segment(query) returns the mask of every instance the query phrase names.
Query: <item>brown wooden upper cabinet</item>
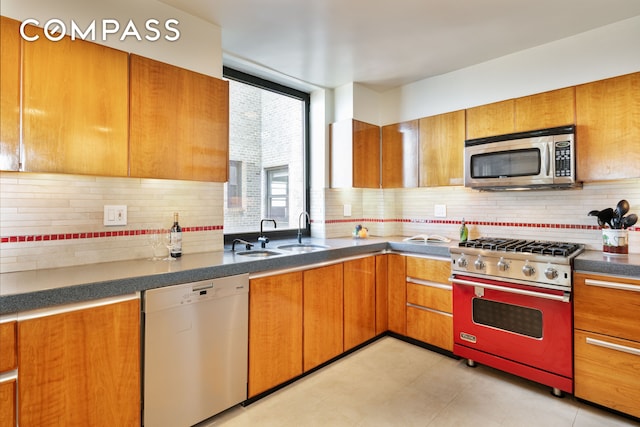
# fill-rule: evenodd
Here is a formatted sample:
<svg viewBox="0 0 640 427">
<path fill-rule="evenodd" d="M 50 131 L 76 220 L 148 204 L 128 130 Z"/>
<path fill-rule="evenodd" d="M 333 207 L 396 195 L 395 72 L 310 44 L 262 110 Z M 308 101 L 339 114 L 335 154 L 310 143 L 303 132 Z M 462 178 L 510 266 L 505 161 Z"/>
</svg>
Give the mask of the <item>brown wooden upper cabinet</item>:
<svg viewBox="0 0 640 427">
<path fill-rule="evenodd" d="M 490 136 L 512 133 L 514 128 L 514 99 L 507 100 L 479 106 L 470 108 L 466 110 L 466 139 L 472 139 Z"/>
<path fill-rule="evenodd" d="M 630 74 L 576 86 L 576 115 L 577 167 L 578 180 L 586 182 L 640 177 L 640 72 Z"/>
<path fill-rule="evenodd" d="M 229 90 L 228 82 L 178 67 L 132 54 L 130 58 L 130 176 L 138 177 L 225 182 L 228 176 Z"/>
<path fill-rule="evenodd" d="M 570 125 L 575 123 L 575 87 L 569 87 L 560 89 L 523 97 L 515 99 L 515 120 L 514 131 L 517 132 Z"/>
<path fill-rule="evenodd" d="M 423 118 L 419 121 L 420 137 L 420 187 L 438 186 L 459 185 L 463 184 L 463 155 L 465 135 L 465 110 L 461 110 Z"/>
<path fill-rule="evenodd" d="M 330 124 L 331 164 L 331 188 L 380 188 L 380 126 L 352 119 L 347 119 Z"/>
<path fill-rule="evenodd" d="M 471 139 L 567 125 L 575 124 L 575 87 L 560 89 L 484 105 L 467 109 L 466 124 L 466 139 Z"/>
<path fill-rule="evenodd" d="M 418 186 L 418 157 L 419 135 L 419 120 L 413 120 L 405 122 L 382 126 L 381 131 L 382 159 L 381 182 L 383 188 L 414 188 Z"/>
<path fill-rule="evenodd" d="M 18 171 L 20 159 L 19 153 L 20 135 L 20 43 L 19 30 L 20 22 L 0 16 L 0 43 L 2 47 L 2 54 L 0 58 L 0 170 L 11 171 Z"/>
<path fill-rule="evenodd" d="M 23 104 L 22 109 L 23 135 L 23 147 L 22 170 L 33 172 L 49 172 L 114 176 L 126 176 L 128 164 L 127 148 L 128 140 L 128 53 L 82 40 L 72 40 L 67 35 L 55 43 L 44 36 L 43 29 L 28 25 L 25 31 L 29 36 L 39 34 L 39 39 L 32 42 L 22 41 Z"/>
</svg>

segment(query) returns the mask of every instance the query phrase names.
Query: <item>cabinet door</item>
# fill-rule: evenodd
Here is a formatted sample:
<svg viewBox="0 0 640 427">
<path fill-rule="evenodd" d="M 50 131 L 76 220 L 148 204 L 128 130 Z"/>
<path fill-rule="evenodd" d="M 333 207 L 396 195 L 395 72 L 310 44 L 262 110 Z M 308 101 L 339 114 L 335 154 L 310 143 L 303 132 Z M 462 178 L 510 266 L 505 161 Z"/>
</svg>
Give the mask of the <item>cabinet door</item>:
<svg viewBox="0 0 640 427">
<path fill-rule="evenodd" d="M 17 321 L 9 321 L 11 322 L 0 323 L 0 373 L 16 369 L 17 365 L 16 329 Z"/>
<path fill-rule="evenodd" d="M 576 330 L 574 339 L 575 351 L 574 375 L 575 383 L 575 396 L 636 417 L 640 417 L 640 362 L 640 342 L 624 340 L 594 333 Z"/>
<path fill-rule="evenodd" d="M 20 425 L 24 427 L 50 425 L 81 426 L 131 426 L 140 424 L 140 303 L 138 299 L 21 321 L 18 323 L 19 415 Z"/>
<path fill-rule="evenodd" d="M 0 15 L 0 44 L 2 48 L 2 54 L 0 58 L 0 170 L 11 171 L 18 171 L 20 159 L 19 153 L 20 135 L 20 55 L 21 44 L 19 33 L 20 22 Z"/>
<path fill-rule="evenodd" d="M 343 353 L 343 264 L 337 264 L 304 271 L 303 280 L 303 328 L 304 334 L 303 357 L 303 366 L 305 372 Z"/>
<path fill-rule="evenodd" d="M 248 396 L 252 397 L 272 388 L 302 374 L 302 323 L 302 271 L 254 279 L 250 281 L 249 308 L 249 363 Z"/>
<path fill-rule="evenodd" d="M 577 168 L 578 180 L 587 182 L 593 181 L 623 179 L 640 177 L 640 72 L 576 86 Z"/>
<path fill-rule="evenodd" d="M 418 119 L 406 122 L 383 126 L 381 130 L 382 158 L 382 175 L 381 180 L 383 188 L 413 188 L 418 186 L 418 167 L 419 123 Z"/>
<path fill-rule="evenodd" d="M 4 381 L 0 381 L 0 427 L 16 427 L 16 380 L 14 379 Z"/>
<path fill-rule="evenodd" d="M 23 105 L 22 109 L 24 158 L 22 160 L 23 170 L 33 172 L 49 172 L 114 176 L 127 176 L 128 160 L 128 53 L 82 40 L 72 40 L 67 36 L 56 43 L 47 39 L 40 28 L 29 26 L 25 31 L 30 35 L 38 33 L 40 37 L 36 42 L 23 42 Z"/>
<path fill-rule="evenodd" d="M 376 326 L 375 335 L 379 335 L 389 330 L 388 315 L 388 255 L 384 254 L 375 256 L 375 264 L 376 270 L 375 274 L 376 288 L 375 305 L 376 303 Z"/>
<path fill-rule="evenodd" d="M 449 351 L 453 351 L 453 319 L 451 314 L 429 310 L 421 307 L 408 306 L 407 309 L 407 336 Z"/>
<path fill-rule="evenodd" d="M 353 186 L 356 188 L 380 188 L 380 129 L 378 126 L 355 120 L 353 122 Z"/>
<path fill-rule="evenodd" d="M 534 130 L 575 124 L 575 87 L 569 87 L 515 99 L 515 132 Z"/>
<path fill-rule="evenodd" d="M 637 318 L 640 311 L 640 280 L 635 279 L 576 273 L 574 277 L 574 328 L 636 341 L 640 341 L 640 323 Z"/>
<path fill-rule="evenodd" d="M 139 177 L 225 182 L 228 175 L 229 89 L 228 82 L 150 59 L 131 54 L 130 75 L 131 122 L 130 127 L 130 176 Z"/>
<path fill-rule="evenodd" d="M 374 337 L 376 326 L 376 299 L 375 256 L 344 262 L 344 352 Z"/>
<path fill-rule="evenodd" d="M 402 335 L 406 335 L 406 280 L 405 263 L 406 257 L 395 254 L 389 254 L 387 259 L 388 263 L 388 317 L 389 330 Z"/>
<path fill-rule="evenodd" d="M 514 100 L 512 99 L 466 109 L 466 139 L 472 139 L 511 133 L 514 132 L 515 110 Z"/>
<path fill-rule="evenodd" d="M 420 133 L 420 187 L 459 185 L 463 184 L 463 161 L 465 134 L 465 110 L 458 111 L 420 119 L 419 125 Z"/>
</svg>

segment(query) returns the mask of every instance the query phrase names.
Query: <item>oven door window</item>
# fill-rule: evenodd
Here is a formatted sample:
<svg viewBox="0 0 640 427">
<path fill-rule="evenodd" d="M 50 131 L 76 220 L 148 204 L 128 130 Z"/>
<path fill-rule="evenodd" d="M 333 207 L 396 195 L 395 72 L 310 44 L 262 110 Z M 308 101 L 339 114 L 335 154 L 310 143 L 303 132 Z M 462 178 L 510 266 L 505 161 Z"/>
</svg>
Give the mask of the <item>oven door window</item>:
<svg viewBox="0 0 640 427">
<path fill-rule="evenodd" d="M 473 322 L 477 324 L 493 327 L 498 329 L 539 339 L 543 338 L 543 313 L 539 310 L 531 308 L 513 305 L 479 298 L 474 298 L 472 304 Z"/>
<path fill-rule="evenodd" d="M 527 148 L 507 151 L 493 152 L 472 155 L 470 161 L 470 170 L 472 178 L 496 178 L 509 177 L 536 176 L 540 174 L 541 168 L 541 154 L 539 148 Z"/>
</svg>

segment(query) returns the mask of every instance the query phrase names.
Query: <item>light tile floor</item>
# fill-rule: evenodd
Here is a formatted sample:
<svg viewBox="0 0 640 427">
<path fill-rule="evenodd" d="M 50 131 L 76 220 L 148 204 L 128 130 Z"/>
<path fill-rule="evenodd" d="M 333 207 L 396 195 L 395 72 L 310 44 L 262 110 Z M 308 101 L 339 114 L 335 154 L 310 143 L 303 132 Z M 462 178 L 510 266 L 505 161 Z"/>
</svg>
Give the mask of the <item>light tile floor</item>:
<svg viewBox="0 0 640 427">
<path fill-rule="evenodd" d="M 476 368 L 468 368 L 464 360 L 456 360 L 390 337 L 385 337 L 362 349 L 246 407 L 237 406 L 200 424 L 199 427 L 230 427 L 251 426 L 270 427 L 333 426 L 433 426 L 478 427 L 505 426 L 556 426 L 591 427 L 640 425 L 628 419 L 579 402 L 571 396 L 557 398 L 551 395 L 550 388 L 480 365 Z"/>
</svg>

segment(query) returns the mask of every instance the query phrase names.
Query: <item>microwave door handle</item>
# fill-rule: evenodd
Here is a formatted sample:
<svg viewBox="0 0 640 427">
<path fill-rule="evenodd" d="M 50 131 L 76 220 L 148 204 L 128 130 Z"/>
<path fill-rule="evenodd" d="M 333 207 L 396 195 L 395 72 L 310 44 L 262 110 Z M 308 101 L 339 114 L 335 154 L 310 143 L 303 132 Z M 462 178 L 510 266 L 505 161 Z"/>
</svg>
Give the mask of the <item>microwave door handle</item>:
<svg viewBox="0 0 640 427">
<path fill-rule="evenodd" d="M 551 159 L 550 152 L 550 144 L 552 143 L 548 143 L 544 144 L 545 147 L 543 151 L 543 162 L 545 170 L 545 176 L 549 177 L 550 173 L 550 163 Z"/>
</svg>

